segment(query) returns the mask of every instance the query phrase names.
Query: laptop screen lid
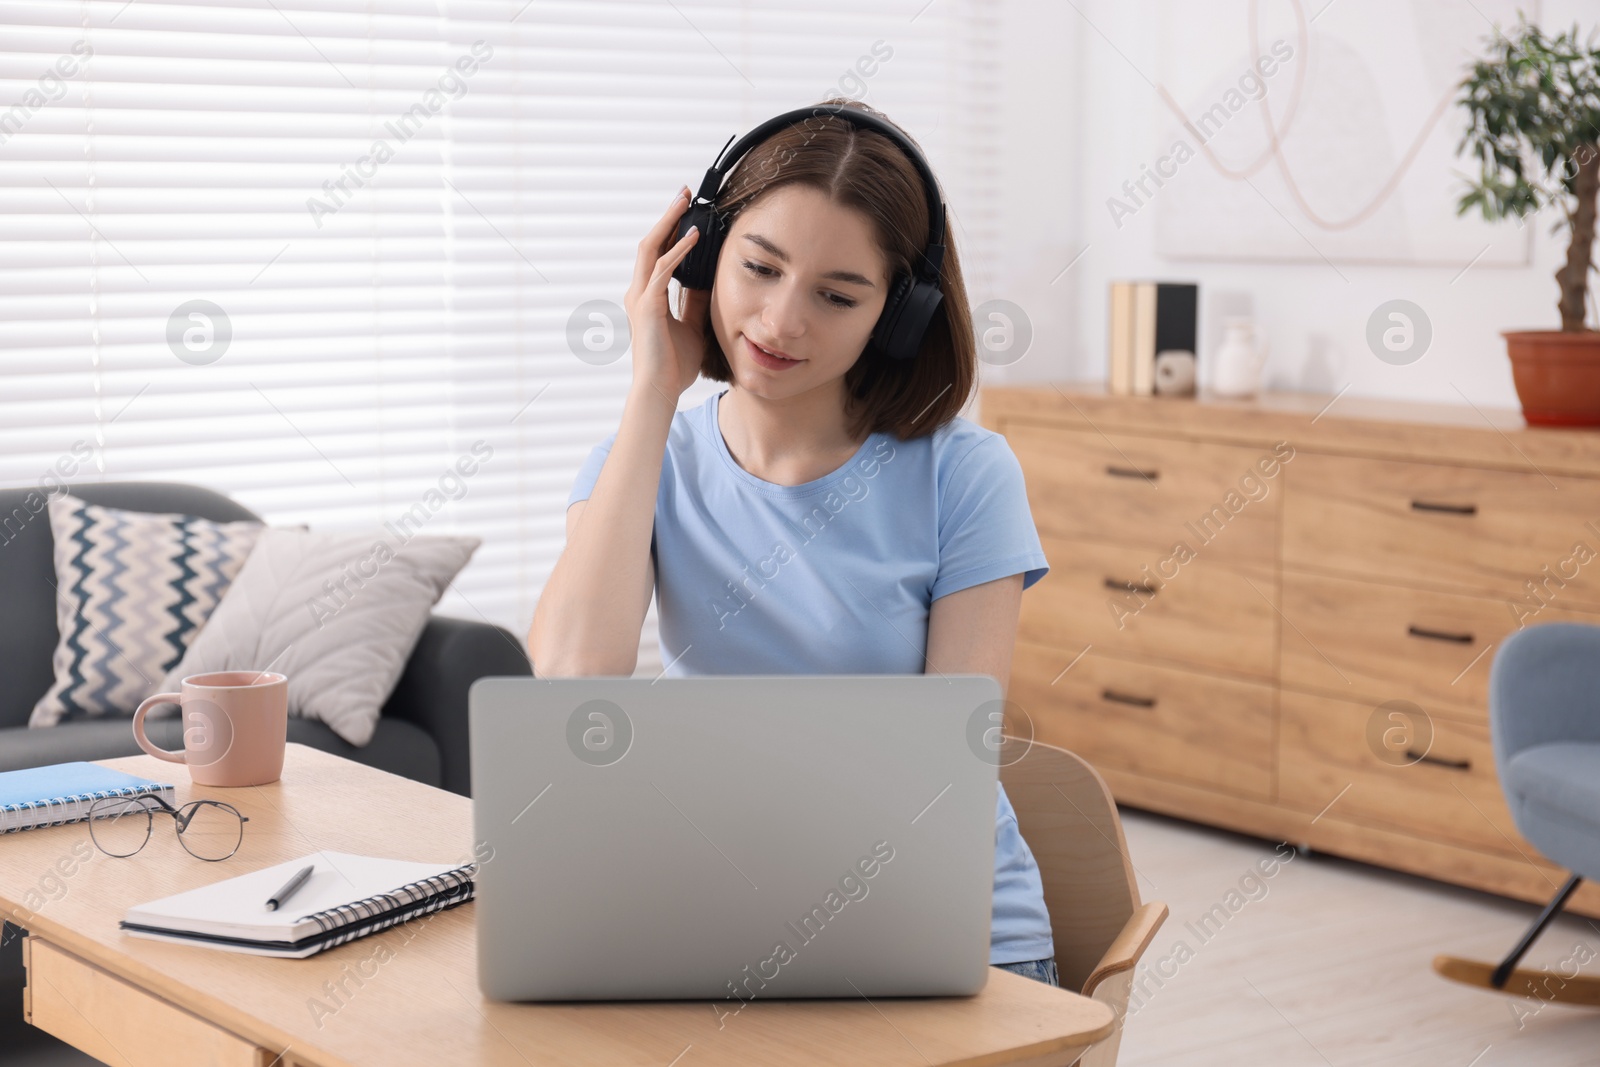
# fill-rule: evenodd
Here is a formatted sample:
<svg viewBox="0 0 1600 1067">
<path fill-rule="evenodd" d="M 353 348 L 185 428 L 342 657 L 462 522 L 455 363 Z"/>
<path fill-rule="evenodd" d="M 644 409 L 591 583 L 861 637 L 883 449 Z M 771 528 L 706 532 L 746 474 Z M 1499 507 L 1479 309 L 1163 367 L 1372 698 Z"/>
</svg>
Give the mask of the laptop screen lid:
<svg viewBox="0 0 1600 1067">
<path fill-rule="evenodd" d="M 490 857 L 480 865 L 476 891 L 480 987 L 487 996 L 504 1000 L 708 998 L 733 1006 L 755 998 L 967 994 L 980 990 L 988 976 L 998 755 L 986 742 L 997 732 L 1002 693 L 995 678 L 977 675 L 721 676 L 678 678 L 481 678 L 469 690 L 475 846 Z"/>
</svg>

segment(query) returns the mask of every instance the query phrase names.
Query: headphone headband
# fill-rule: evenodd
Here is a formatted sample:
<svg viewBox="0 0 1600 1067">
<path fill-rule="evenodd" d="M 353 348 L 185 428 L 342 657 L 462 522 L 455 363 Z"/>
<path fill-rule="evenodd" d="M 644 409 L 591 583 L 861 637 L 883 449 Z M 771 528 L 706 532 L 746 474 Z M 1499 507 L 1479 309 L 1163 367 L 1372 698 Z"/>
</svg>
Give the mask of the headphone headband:
<svg viewBox="0 0 1600 1067">
<path fill-rule="evenodd" d="M 818 117 L 841 118 L 857 127 L 876 131 L 893 141 L 912 162 L 922 180 L 929 219 L 928 235 L 921 262 L 912 266 L 921 280 L 933 282 L 939 278 L 945 250 L 944 237 L 944 205 L 936 179 L 921 152 L 897 127 L 874 114 L 844 105 L 816 105 L 785 112 L 764 122 L 749 132 L 729 149 L 727 144 L 703 179 L 696 197 L 707 203 L 714 202 L 729 171 L 754 147 L 782 128 Z"/>
<path fill-rule="evenodd" d="M 673 241 L 681 240 L 691 227 L 698 228 L 702 239 L 687 252 L 672 274 L 687 289 L 711 290 L 723 241 L 731 226 L 731 214 L 717 209 L 716 198 L 728 173 L 752 148 L 782 128 L 818 119 L 843 119 L 858 128 L 876 131 L 898 146 L 915 167 L 922 182 L 929 217 L 927 242 L 919 259 L 908 272 L 896 269 L 869 341 L 870 348 L 892 362 L 914 359 L 942 304 L 941 274 L 945 252 L 945 210 L 936 180 L 920 151 L 896 126 L 874 114 L 844 105 L 826 104 L 785 112 L 759 125 L 730 147 L 726 145 L 704 178 L 696 198 L 680 216 Z"/>
</svg>

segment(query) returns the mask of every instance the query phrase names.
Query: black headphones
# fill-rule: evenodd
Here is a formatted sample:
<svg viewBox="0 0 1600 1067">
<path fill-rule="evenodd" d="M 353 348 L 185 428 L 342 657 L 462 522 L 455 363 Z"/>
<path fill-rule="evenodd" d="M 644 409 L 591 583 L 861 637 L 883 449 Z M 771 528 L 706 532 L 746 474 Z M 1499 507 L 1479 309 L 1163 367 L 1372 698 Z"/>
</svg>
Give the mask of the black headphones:
<svg viewBox="0 0 1600 1067">
<path fill-rule="evenodd" d="M 896 272 L 883 308 L 871 334 L 870 344 L 892 360 L 915 358 L 924 335 L 943 299 L 939 283 L 945 249 L 944 228 L 945 209 L 934 177 L 922 154 L 894 125 L 866 111 L 844 105 L 819 105 L 783 113 L 757 126 L 729 150 L 726 144 L 716 163 L 707 171 L 699 190 L 677 225 L 674 242 L 684 237 L 692 225 L 699 228 L 700 237 L 672 274 L 687 289 L 711 289 L 720 250 L 731 223 L 731 214 L 717 211 L 714 203 L 726 174 L 749 150 L 781 128 L 815 117 L 831 116 L 843 119 L 857 127 L 877 131 L 896 143 L 915 165 L 923 184 L 928 206 L 929 230 L 926 247 L 911 273 Z"/>
</svg>

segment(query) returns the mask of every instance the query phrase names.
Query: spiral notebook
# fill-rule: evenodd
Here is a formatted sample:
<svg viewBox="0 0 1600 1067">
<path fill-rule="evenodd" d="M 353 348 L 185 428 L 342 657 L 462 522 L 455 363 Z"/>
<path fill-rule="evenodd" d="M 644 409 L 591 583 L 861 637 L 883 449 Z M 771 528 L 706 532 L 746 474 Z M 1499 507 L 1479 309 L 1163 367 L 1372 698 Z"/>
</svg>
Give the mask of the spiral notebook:
<svg viewBox="0 0 1600 1067">
<path fill-rule="evenodd" d="M 130 797 L 153 793 L 172 803 L 175 794 L 173 785 L 107 768 L 90 762 L 79 761 L 55 764 L 0 773 L 0 834 L 79 821 L 87 817 L 88 808 L 98 799 L 115 796 Z"/>
<path fill-rule="evenodd" d="M 476 864 L 436 864 L 322 851 L 130 908 L 119 925 L 130 935 L 260 955 L 301 958 L 430 913 L 457 906 L 473 898 Z M 315 866 L 311 876 L 278 911 L 265 910 L 265 901 L 307 864 Z"/>
</svg>

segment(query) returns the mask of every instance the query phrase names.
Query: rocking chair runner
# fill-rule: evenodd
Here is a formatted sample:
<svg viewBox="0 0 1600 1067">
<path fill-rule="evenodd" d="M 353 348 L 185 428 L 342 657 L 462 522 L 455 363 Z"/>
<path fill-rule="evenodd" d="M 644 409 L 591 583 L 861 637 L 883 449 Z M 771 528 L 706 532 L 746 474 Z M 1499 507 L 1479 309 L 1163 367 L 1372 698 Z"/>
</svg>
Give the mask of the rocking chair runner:
<svg viewBox="0 0 1600 1067">
<path fill-rule="evenodd" d="M 1547 857 L 1573 872 L 1507 957 L 1496 966 L 1442 955 L 1434 960 L 1434 969 L 1445 977 L 1468 984 L 1565 1003 L 1600 1006 L 1600 977 L 1553 975 L 1517 968 L 1518 962 L 1584 879 L 1600 880 L 1600 626 L 1571 623 L 1547 623 L 1515 632 L 1502 644 L 1491 666 L 1489 704 L 1491 737 L 1498 774 L 1517 830 Z"/>
</svg>

